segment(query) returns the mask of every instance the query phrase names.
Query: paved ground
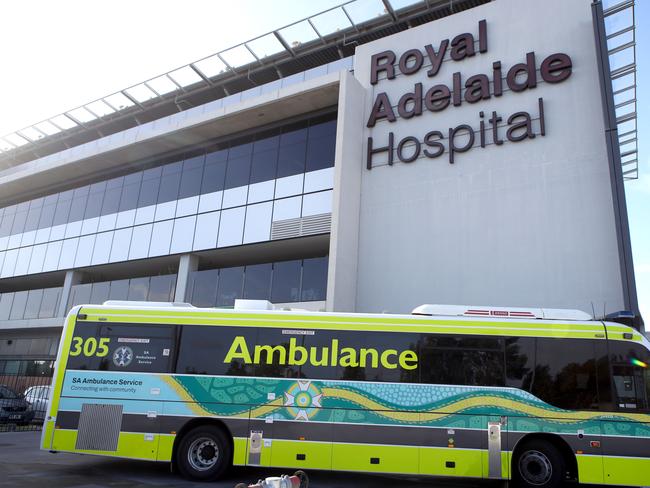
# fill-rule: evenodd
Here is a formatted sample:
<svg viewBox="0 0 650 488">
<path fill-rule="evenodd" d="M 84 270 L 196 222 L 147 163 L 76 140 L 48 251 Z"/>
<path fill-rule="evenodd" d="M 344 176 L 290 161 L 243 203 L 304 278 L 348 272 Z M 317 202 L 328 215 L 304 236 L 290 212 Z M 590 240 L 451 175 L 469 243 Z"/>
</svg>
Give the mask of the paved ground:
<svg viewBox="0 0 650 488">
<path fill-rule="evenodd" d="M 169 472 L 167 464 L 122 460 L 90 456 L 82 456 L 62 453 L 54 454 L 38 450 L 40 432 L 8 432 L 0 434 L 0 488 L 17 487 L 59 488 L 67 487 L 84 488 L 115 487 L 134 488 L 157 487 L 197 487 L 232 488 L 237 482 L 252 482 L 261 477 L 279 474 L 283 471 L 235 468 L 224 481 L 209 484 L 188 482 Z M 389 488 L 422 488 L 426 487 L 447 488 L 498 488 L 505 484 L 486 481 L 459 482 L 454 480 L 443 480 L 428 478 L 407 478 L 341 473 L 313 472 L 309 473 L 311 480 L 310 486 L 314 488 L 355 488 L 366 487 Z"/>
</svg>

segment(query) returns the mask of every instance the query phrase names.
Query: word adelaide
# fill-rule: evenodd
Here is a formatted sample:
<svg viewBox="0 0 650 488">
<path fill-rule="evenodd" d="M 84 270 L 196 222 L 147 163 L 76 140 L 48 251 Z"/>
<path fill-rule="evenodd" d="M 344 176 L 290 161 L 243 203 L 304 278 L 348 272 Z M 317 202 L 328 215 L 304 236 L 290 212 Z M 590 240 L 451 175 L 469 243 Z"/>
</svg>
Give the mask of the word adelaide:
<svg viewBox="0 0 650 488">
<path fill-rule="evenodd" d="M 458 107 L 465 103 L 472 104 L 495 97 L 501 97 L 506 89 L 516 93 L 535 88 L 538 82 L 538 60 L 534 52 L 527 52 L 524 62 L 516 64 L 506 69 L 500 61 L 493 62 L 491 74 L 478 73 L 465 78 L 460 71 L 453 73 L 451 86 L 444 84 L 434 84 L 427 86 L 420 82 L 414 84 L 413 90 L 404 94 L 397 100 L 391 100 L 388 94 L 383 92 L 377 94 L 366 125 L 371 128 L 384 119 L 392 124 L 400 119 L 408 119 L 423 115 L 424 111 L 435 113 L 444 111 L 450 106 Z M 432 130 L 426 133 L 423 138 L 408 135 L 396 143 L 393 131 L 389 133 L 385 146 L 377 146 L 372 136 L 368 137 L 367 150 L 367 169 L 372 169 L 374 155 L 386 152 L 388 156 L 388 165 L 393 165 L 395 155 L 400 162 L 411 163 L 423 155 L 428 158 L 436 158 L 447 152 L 449 163 L 454 163 L 456 153 L 466 152 L 474 146 L 477 138 L 482 149 L 488 144 L 502 145 L 505 139 L 514 142 L 536 138 L 532 125 L 534 119 L 539 118 L 540 135 L 545 136 L 544 98 L 538 98 L 538 114 L 534 118 L 529 112 L 521 111 L 509 115 L 505 120 L 508 126 L 503 135 L 499 130 L 500 124 L 504 119 L 496 110 L 486 114 L 480 110 L 477 132 L 470 124 L 462 124 L 444 131 Z M 402 75 L 409 76 L 424 70 L 425 60 L 430 63 L 425 76 L 432 78 L 438 75 L 447 52 L 454 63 L 488 51 L 488 33 L 486 20 L 478 22 L 478 50 L 474 35 L 467 33 L 460 34 L 451 40 L 444 39 L 437 48 L 427 44 L 423 49 L 408 49 L 398 58 L 392 50 L 384 51 L 371 56 L 370 83 L 376 85 L 383 80 L 393 80 L 396 76 L 396 63 Z M 568 79 L 572 72 L 572 60 L 566 53 L 554 53 L 544 58 L 539 65 L 539 78 L 552 85 Z"/>
</svg>

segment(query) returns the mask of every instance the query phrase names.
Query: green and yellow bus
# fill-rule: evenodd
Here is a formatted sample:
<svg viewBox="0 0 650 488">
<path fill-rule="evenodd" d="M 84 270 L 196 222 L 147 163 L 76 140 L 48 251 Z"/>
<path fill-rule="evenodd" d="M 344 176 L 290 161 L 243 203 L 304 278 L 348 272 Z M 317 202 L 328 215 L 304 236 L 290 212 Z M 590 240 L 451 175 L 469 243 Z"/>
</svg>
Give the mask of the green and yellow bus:
<svg viewBox="0 0 650 488">
<path fill-rule="evenodd" d="M 167 462 L 185 477 L 206 481 L 220 477 L 230 465 L 501 479 L 513 479 L 522 487 L 556 487 L 569 478 L 583 483 L 621 485 L 650 485 L 650 343 L 640 332 L 619 323 L 595 321 L 578 311 L 469 307 L 421 306 L 411 315 L 357 314 L 270 310 L 267 302 L 239 302 L 233 310 L 195 308 L 189 305 L 117 302 L 75 307 L 67 317 L 55 367 L 53 390 L 42 434 L 42 449 Z"/>
</svg>

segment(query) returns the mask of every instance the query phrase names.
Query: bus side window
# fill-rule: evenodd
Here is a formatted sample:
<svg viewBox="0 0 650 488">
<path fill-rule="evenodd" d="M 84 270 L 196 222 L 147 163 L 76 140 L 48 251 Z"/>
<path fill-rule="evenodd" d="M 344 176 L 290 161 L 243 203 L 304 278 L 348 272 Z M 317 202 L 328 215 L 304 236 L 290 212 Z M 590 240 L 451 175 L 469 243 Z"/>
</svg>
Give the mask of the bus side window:
<svg viewBox="0 0 650 488">
<path fill-rule="evenodd" d="M 182 328 L 176 370 L 178 374 L 214 375 L 253 376 L 253 365 L 246 362 L 246 355 L 254 349 L 257 334 L 255 328 L 191 325 L 184 325 Z"/>
<path fill-rule="evenodd" d="M 532 381 L 531 392 L 544 401 L 556 407 L 567 409 L 599 409 L 596 368 L 597 364 L 595 342 L 591 340 L 537 338 L 536 364 Z"/>
<path fill-rule="evenodd" d="M 650 372 L 648 366 L 650 354 L 641 345 L 618 341 L 609 341 L 613 384 L 618 408 L 626 410 L 641 410 L 646 411 L 650 409 L 649 399 L 650 395 Z"/>
<path fill-rule="evenodd" d="M 166 373 L 171 371 L 173 358 L 175 353 L 175 325 L 92 323 L 80 322 L 76 324 L 68 356 L 67 369 L 106 371 L 142 372 Z"/>
<path fill-rule="evenodd" d="M 529 391 L 533 380 L 534 367 L 535 363 L 535 338 L 527 337 L 521 337 L 517 338 L 507 338 L 505 351 L 506 355 L 506 386 L 517 388 Z"/>
<path fill-rule="evenodd" d="M 504 386 L 505 380 L 504 339 L 495 337 L 451 336 L 431 334 L 423 335 L 420 342 L 421 372 L 421 383 L 474 386 Z"/>
</svg>

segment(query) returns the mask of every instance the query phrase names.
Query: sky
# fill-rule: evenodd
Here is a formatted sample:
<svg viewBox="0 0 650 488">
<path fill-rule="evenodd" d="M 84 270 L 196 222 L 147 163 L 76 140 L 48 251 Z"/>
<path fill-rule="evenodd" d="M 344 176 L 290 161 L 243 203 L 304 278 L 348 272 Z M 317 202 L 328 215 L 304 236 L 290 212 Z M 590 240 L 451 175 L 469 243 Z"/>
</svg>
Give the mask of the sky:
<svg viewBox="0 0 650 488">
<path fill-rule="evenodd" d="M 341 3 L 343 0 L 241 0 L 235 1 L 185 0 L 181 3 L 168 0 L 112 0 L 108 2 L 90 2 L 86 0 L 16 0 L 0 2 L 0 17 L 4 20 L 0 35 L 0 60 L 3 74 L 0 78 L 0 134 L 6 134 L 140 82 Z M 625 183 L 638 296 L 642 314 L 650 324 L 650 155 L 650 29 L 637 29 L 637 82 L 640 179 Z M 636 26 L 650 25 L 650 0 L 641 0 L 636 2 Z"/>
</svg>

